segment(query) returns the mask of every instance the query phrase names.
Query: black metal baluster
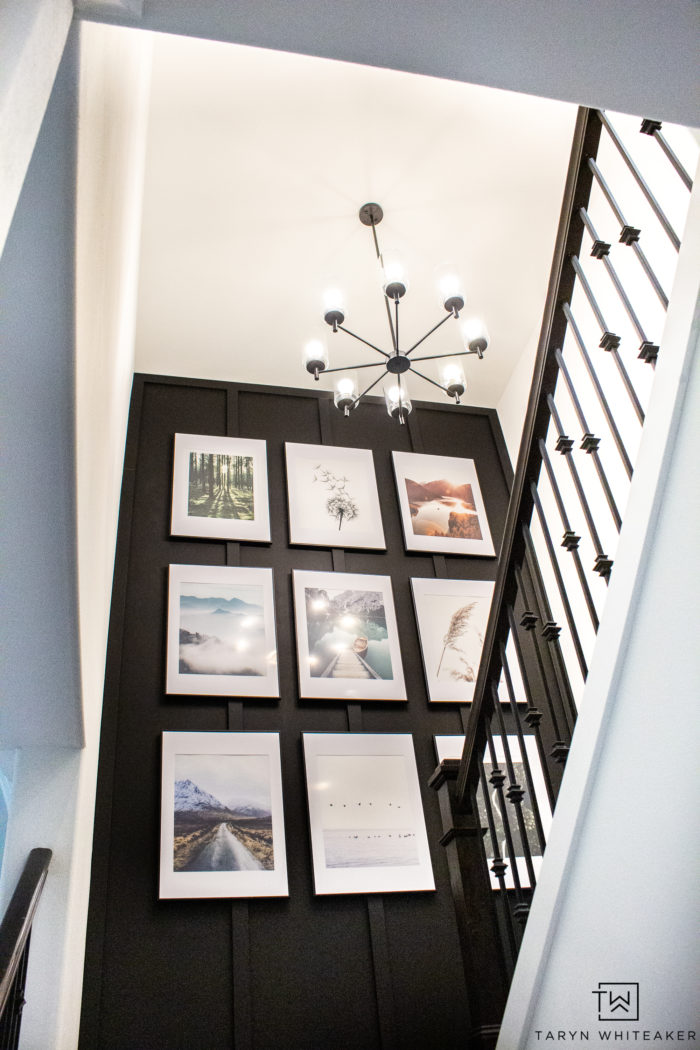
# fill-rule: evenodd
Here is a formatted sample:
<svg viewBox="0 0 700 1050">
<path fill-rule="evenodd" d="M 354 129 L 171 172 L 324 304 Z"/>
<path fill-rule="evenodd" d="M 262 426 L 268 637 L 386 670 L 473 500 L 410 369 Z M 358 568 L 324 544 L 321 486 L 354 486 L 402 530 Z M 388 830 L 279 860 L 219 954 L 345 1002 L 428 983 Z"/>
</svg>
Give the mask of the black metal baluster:
<svg viewBox="0 0 700 1050">
<path fill-rule="evenodd" d="M 492 731 L 488 721 L 485 726 L 487 743 L 492 769 L 488 779 L 496 792 L 498 808 L 501 815 L 508 859 L 512 872 L 517 914 L 517 907 L 524 904 L 523 892 L 520 880 L 520 875 L 516 861 L 516 855 L 503 787 L 507 777 L 499 767 Z M 492 690 L 493 702 L 496 707 L 500 703 L 494 690 Z"/>
<path fill-rule="evenodd" d="M 593 569 L 606 579 L 609 574 L 613 562 L 604 554 L 598 533 L 577 471 L 573 470 L 571 474 L 596 555 Z M 544 441 L 540 438 L 540 450 L 555 500 L 564 524 L 566 514 L 563 501 L 554 470 L 547 451 Z M 578 545 L 579 537 L 568 528 L 565 523 L 565 530 L 562 545 L 573 544 Z"/>
<path fill-rule="evenodd" d="M 552 660 L 560 687 L 560 692 L 566 699 L 572 719 L 571 724 L 573 729 L 577 718 L 577 711 L 568 673 L 559 642 L 560 628 L 554 620 L 546 589 L 539 570 L 539 564 L 529 526 L 523 522 L 522 531 L 525 544 L 526 556 L 525 566 L 532 582 L 536 602 L 541 610 L 540 614 L 543 622 L 542 635 L 548 643 Z"/>
<path fill-rule="evenodd" d="M 547 686 L 547 678 L 542 659 L 542 655 L 537 644 L 535 643 L 535 654 L 537 669 L 542 685 L 542 689 L 547 705 L 556 740 L 562 739 L 562 735 L 559 722 L 553 704 L 551 694 Z M 509 697 L 512 690 L 512 681 L 509 668 L 506 673 L 505 650 L 502 643 L 499 648 L 504 679 L 506 683 L 506 687 Z M 527 612 L 521 620 L 521 625 L 525 631 L 529 632 L 537 623 L 537 615 Z M 510 633 L 516 646 L 515 632 L 516 628 L 512 607 L 508 605 L 507 610 L 509 619 Z M 528 706 L 532 705 L 530 698 L 533 694 L 528 685 L 526 691 L 528 698 Z"/>
<path fill-rule="evenodd" d="M 658 356 L 659 346 L 647 338 L 646 334 L 608 254 L 610 246 L 601 241 L 585 208 L 581 208 L 579 213 L 593 241 L 591 255 L 601 260 L 637 334 L 640 340 L 639 357 L 647 363 L 653 364 Z M 608 251 L 604 251 L 602 247 L 606 247 Z"/>
<path fill-rule="evenodd" d="M 644 412 L 628 373 L 618 351 L 619 337 L 605 330 L 599 345 L 611 354 L 640 423 L 644 423 Z M 604 326 L 605 322 L 578 259 L 573 258 L 572 263 L 594 313 L 599 324 Z M 563 307 L 567 320 L 571 313 L 569 304 L 564 302 Z"/>
<path fill-rule="evenodd" d="M 543 588 L 539 592 L 528 566 L 528 573 L 532 586 L 532 594 L 520 565 L 515 565 L 515 572 L 519 590 L 528 608 L 535 606 L 537 610 L 537 617 L 541 625 L 541 631 L 536 630 L 536 624 L 529 626 L 522 625 L 533 634 L 535 649 L 540 653 L 542 644 L 546 645 L 546 655 L 550 660 L 554 674 L 560 707 L 570 738 L 576 721 L 576 711 L 568 675 L 562 660 L 556 657 L 561 657 L 558 640 L 561 629 L 554 619 Z M 526 557 L 529 552 L 526 538 Z M 543 680 L 548 683 L 549 675 Z"/>
<path fill-rule="evenodd" d="M 496 716 L 502 741 L 505 762 L 508 776 L 509 784 L 506 795 L 514 810 L 531 889 L 535 888 L 536 880 L 528 836 L 522 809 L 522 802 L 525 793 L 516 776 L 509 745 L 508 738 L 502 711 L 499 703 L 496 712 Z"/>
<path fill-rule="evenodd" d="M 587 351 L 582 337 L 568 303 L 564 303 L 563 308 L 572 333 L 597 396 L 619 454 L 628 477 L 632 477 L 632 464 L 599 380 Z"/>
<path fill-rule="evenodd" d="M 634 178 L 638 186 L 650 205 L 655 215 L 677 252 L 680 247 L 680 240 L 668 219 L 658 203 L 604 111 L 599 110 L 598 115 L 607 132 Z"/>
<path fill-rule="evenodd" d="M 601 339 L 599 345 L 602 349 L 609 350 L 618 349 L 620 342 L 620 337 L 609 328 L 590 286 L 577 255 L 572 255 L 570 261 L 583 289 L 592 311 L 601 331 Z"/>
<path fill-rule="evenodd" d="M 478 762 L 480 790 L 486 816 L 493 857 L 491 870 L 499 882 L 500 896 L 504 918 L 503 924 L 505 928 L 508 942 L 509 954 L 508 961 L 511 974 L 517 955 L 517 945 L 513 917 L 508 902 L 505 874 L 508 868 L 508 864 L 501 855 L 500 848 L 496 831 L 488 780 L 482 760 L 479 755 Z"/>
<path fill-rule="evenodd" d="M 588 166 L 596 180 L 603 194 L 621 227 L 620 242 L 631 247 L 664 308 L 668 308 L 668 297 L 665 292 L 639 243 L 640 229 L 628 224 L 601 171 L 593 158 L 588 158 Z"/>
<path fill-rule="evenodd" d="M 529 759 L 525 749 L 525 735 L 523 731 L 506 656 L 505 647 L 501 646 L 501 651 L 510 707 L 523 758 L 523 767 L 527 789 L 533 802 L 533 814 L 535 822 L 535 828 L 540 849 L 543 854 L 546 844 L 546 840 L 538 807 L 535 802 L 534 787 Z M 537 734 L 530 734 L 535 740 L 539 750 L 539 743 L 536 738 Z M 541 764 L 546 772 L 546 763 Z M 554 805 L 552 797 L 549 804 Z"/>
<path fill-rule="evenodd" d="M 532 486 L 533 503 L 535 507 L 552 568 L 564 609 L 572 640 L 583 679 L 587 678 L 587 665 L 567 591 L 556 555 L 553 543 L 536 487 L 533 481 Z M 597 612 L 583 568 L 577 548 L 569 545 L 568 550 L 572 557 L 584 598 L 594 630 L 596 633 L 599 625 Z M 581 538 L 570 532 L 577 544 Z"/>
<path fill-rule="evenodd" d="M 542 737 L 541 724 L 543 716 L 541 711 L 528 702 L 525 721 L 531 729 L 536 742 L 545 781 L 546 788 L 551 807 L 554 808 L 556 797 L 556 793 L 549 769 L 544 743 Z M 503 673 L 509 676 L 512 688 L 512 676 L 507 655 L 507 645 L 502 648 Z"/>
<path fill-rule="evenodd" d="M 693 183 L 691 177 L 661 132 L 662 122 L 646 118 L 642 120 L 640 131 L 641 133 L 655 138 L 657 142 L 688 190 L 692 191 Z"/>
<path fill-rule="evenodd" d="M 526 693 L 528 705 L 534 707 L 534 698 L 536 694 L 532 687 L 515 621 L 513 606 L 508 602 L 505 609 L 507 620 L 510 627 L 510 635 L 512 639 L 520 673 Z M 562 739 L 561 728 L 557 722 L 555 732 L 556 738 L 549 756 L 559 763 L 564 763 L 569 749 L 568 743 Z M 549 705 L 550 699 L 547 690 L 546 679 L 542 677 L 542 687 Z M 555 727 L 555 719 L 552 726 Z"/>
<path fill-rule="evenodd" d="M 604 469 L 598 454 L 600 439 L 590 431 L 572 381 L 560 350 L 555 350 L 555 358 L 563 377 L 578 419 L 584 431 L 580 447 L 584 451 L 591 456 L 595 468 L 618 533 L 621 527 L 621 516 L 618 509 Z M 603 575 L 609 574 L 612 563 L 606 568 L 600 567 L 596 564 L 596 570 Z"/>
</svg>

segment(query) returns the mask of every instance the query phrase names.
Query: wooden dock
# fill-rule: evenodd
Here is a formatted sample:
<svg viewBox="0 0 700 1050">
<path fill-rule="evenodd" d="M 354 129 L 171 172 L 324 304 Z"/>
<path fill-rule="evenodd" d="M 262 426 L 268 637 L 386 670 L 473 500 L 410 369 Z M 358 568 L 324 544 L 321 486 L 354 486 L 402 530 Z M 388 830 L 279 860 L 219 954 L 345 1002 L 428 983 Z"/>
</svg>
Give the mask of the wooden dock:
<svg viewBox="0 0 700 1050">
<path fill-rule="evenodd" d="M 350 649 L 342 651 L 333 657 L 321 676 L 325 678 L 354 679 L 378 679 L 382 677 L 374 671 L 363 657 Z"/>
</svg>

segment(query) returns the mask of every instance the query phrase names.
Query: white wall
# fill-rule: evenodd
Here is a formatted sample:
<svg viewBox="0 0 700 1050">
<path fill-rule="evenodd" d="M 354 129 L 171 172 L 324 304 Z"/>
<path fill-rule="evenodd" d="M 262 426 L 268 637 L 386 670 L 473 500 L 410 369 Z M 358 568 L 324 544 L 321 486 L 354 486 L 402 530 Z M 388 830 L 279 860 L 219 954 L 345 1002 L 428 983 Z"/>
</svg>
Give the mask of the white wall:
<svg viewBox="0 0 700 1050">
<path fill-rule="evenodd" d="M 190 32 L 454 77 L 581 102 L 655 111 L 653 115 L 692 121 L 697 110 L 697 80 L 693 44 L 698 8 L 691 0 L 678 0 L 672 11 L 649 0 L 637 0 L 637 19 L 621 18 L 619 5 L 596 0 L 599 10 L 614 21 L 611 34 L 598 24 L 589 4 L 456 4 L 426 5 L 420 0 L 404 6 L 398 26 L 393 6 L 353 2 L 351 16 L 321 0 L 296 5 L 292 20 L 286 2 L 227 5 L 212 0 L 201 5 L 176 5 Z M 29 845 L 52 845 L 56 854 L 37 921 L 22 1047 L 43 1050 L 76 1046 L 84 913 L 75 903 L 85 892 L 90 844 L 89 799 L 93 789 L 95 752 L 84 762 L 78 750 L 33 747 L 24 752 L 15 787 L 13 846 L 3 886 L 7 890 Z M 13 518 L 8 533 L 14 543 L 32 550 L 32 575 L 43 562 L 74 577 L 73 528 L 61 529 L 74 511 L 74 460 L 61 455 L 74 444 L 73 365 L 54 329 L 41 336 L 36 327 L 36 313 L 28 311 L 16 334 L 26 352 L 7 399 L 12 411 L 8 427 L 12 440 L 21 443 L 27 435 L 61 459 L 52 475 L 58 489 L 36 488 L 36 511 L 23 521 Z M 6 0 L 0 11 L 0 246 L 17 202 L 71 19 L 69 0 Z M 96 612 L 95 631 L 88 624 L 81 635 L 87 661 L 83 676 L 88 712 L 94 703 L 98 668 L 102 660 L 107 600 L 104 582 L 105 558 L 113 543 L 115 491 L 111 474 L 124 426 L 119 407 L 124 393 L 126 327 L 107 322 L 110 338 L 94 344 L 95 373 L 75 376 L 83 392 L 105 407 L 117 434 L 110 449 L 100 439 L 98 410 L 78 408 L 81 453 L 91 439 L 107 473 L 93 508 L 80 493 L 81 556 L 97 575 L 94 589 L 84 575 L 80 585 L 86 618 Z M 48 646 L 55 646 L 66 628 L 71 640 L 59 647 L 73 672 L 77 667 L 76 601 L 72 588 L 52 588 L 49 602 L 34 595 L 27 603 L 26 624 L 52 613 L 44 634 Z M 57 182 L 59 147 L 75 130 L 74 118 L 54 112 L 46 132 L 55 136 L 54 156 L 41 160 L 41 174 Z M 74 258 L 70 245 L 45 274 L 45 288 L 55 287 L 70 306 Z M 29 662 L 13 693 L 26 710 L 36 712 L 32 675 L 37 671 Z M 43 252 L 48 226 L 73 220 L 56 193 L 47 225 L 34 236 L 34 249 Z M 95 237 L 125 235 L 128 228 L 107 219 L 106 226 L 94 225 Z M 93 552 L 82 543 L 93 512 L 100 540 Z M 105 148 L 103 174 L 109 184 L 109 165 L 121 163 L 117 147 Z M 48 678 L 57 697 L 64 699 L 64 684 L 51 672 Z M 22 263 L 14 256 L 10 270 L 21 290 Z M 541 40 L 556 40 L 545 63 L 541 59 Z M 427 32 L 416 30 L 415 17 L 433 22 Z M 117 384 L 116 402 L 107 393 L 111 376 Z M 31 216 L 25 210 L 20 221 L 28 233 Z M 158 16 L 167 0 L 148 5 Z M 123 241 L 116 254 L 130 258 Z M 84 329 L 94 333 L 95 314 Z M 38 383 L 40 396 L 27 395 Z M 27 538 L 27 521 L 36 541 Z M 454 32 L 465 18 L 466 30 Z M 21 573 L 22 559 L 11 567 Z M 374 32 L 380 14 L 382 32 Z"/>
<path fill-rule="evenodd" d="M 7 594 L 17 614 L 6 622 L 23 642 L 8 648 L 9 685 L 3 720 L 4 739 L 18 747 L 0 897 L 0 907 L 5 907 L 31 847 L 51 847 L 54 856 L 34 927 L 21 1040 L 24 1050 L 67 1050 L 77 1043 L 105 653 L 125 434 L 133 365 L 133 334 L 150 47 L 149 34 L 111 33 L 107 48 L 102 27 L 88 26 L 71 38 L 11 230 L 1 268 L 6 306 L 8 412 L 11 454 L 4 476 L 11 571 L 6 571 Z M 76 123 L 80 123 L 77 156 L 78 203 L 75 213 Z M 77 94 L 78 62 L 81 68 L 80 98 Z"/>
<path fill-rule="evenodd" d="M 80 37 L 80 75 L 76 235 L 76 358 L 75 365 L 78 591 L 82 694 L 86 747 L 71 767 L 70 791 L 72 820 L 71 837 L 61 859 L 71 864 L 65 882 L 66 898 L 56 902 L 55 915 L 66 915 L 63 964 L 57 984 L 55 1016 L 47 1012 L 43 990 L 55 981 L 56 951 L 33 950 L 21 1044 L 22 1050 L 37 1050 L 50 1046 L 67 1050 L 75 1046 L 79 1024 L 102 699 L 117 522 L 133 364 L 139 238 L 145 150 L 151 46 L 150 35 L 118 31 L 107 36 L 102 26 L 82 25 Z"/>
<path fill-rule="evenodd" d="M 626 1029 L 698 1029 L 697 996 L 700 961 L 695 926 L 700 898 L 696 867 L 700 841 L 692 800 L 698 798 L 700 727 L 697 712 L 700 660 L 697 647 L 698 535 L 700 528 L 700 488 L 697 461 L 700 433 L 700 308 L 700 189 L 695 189 L 649 409 L 605 613 L 544 861 L 497 1046 L 503 1050 L 522 1050 L 538 1045 L 537 1031 L 586 1030 L 599 1043 L 597 1014 L 592 990 L 602 981 L 640 982 L 640 1022 Z"/>
<path fill-rule="evenodd" d="M 532 332 L 524 348 L 496 407 L 507 448 L 514 470 L 517 463 L 522 433 L 532 381 L 533 370 L 539 339 L 539 328 Z"/>
</svg>

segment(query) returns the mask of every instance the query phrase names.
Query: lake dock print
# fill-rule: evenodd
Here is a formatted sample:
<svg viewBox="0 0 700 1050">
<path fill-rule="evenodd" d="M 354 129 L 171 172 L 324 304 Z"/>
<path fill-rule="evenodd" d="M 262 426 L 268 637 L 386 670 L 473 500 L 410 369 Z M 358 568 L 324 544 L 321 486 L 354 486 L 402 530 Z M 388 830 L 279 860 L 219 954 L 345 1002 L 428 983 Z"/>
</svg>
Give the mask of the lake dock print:
<svg viewBox="0 0 700 1050">
<path fill-rule="evenodd" d="M 390 577 L 333 572 L 293 571 L 293 579 L 300 693 L 303 698 L 329 699 L 404 700 L 406 695 Z"/>
</svg>

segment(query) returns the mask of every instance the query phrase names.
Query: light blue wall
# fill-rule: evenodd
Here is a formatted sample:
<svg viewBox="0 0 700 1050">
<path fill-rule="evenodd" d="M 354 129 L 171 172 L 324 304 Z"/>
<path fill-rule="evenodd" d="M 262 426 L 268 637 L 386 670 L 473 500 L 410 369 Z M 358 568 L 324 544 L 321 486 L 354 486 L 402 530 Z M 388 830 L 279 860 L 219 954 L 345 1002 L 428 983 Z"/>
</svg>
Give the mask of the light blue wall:
<svg viewBox="0 0 700 1050">
<path fill-rule="evenodd" d="M 76 8 L 90 16 L 143 28 L 297 52 L 460 80 L 693 125 L 700 124 L 700 80 L 697 75 L 697 52 L 700 35 L 700 4 L 695 0 L 516 0 L 272 0 L 148 0 L 144 3 L 122 3 L 122 12 L 104 0 L 78 0 Z M 143 18 L 129 16 L 128 9 L 142 8 Z"/>
<path fill-rule="evenodd" d="M 74 444 L 74 253 L 77 105 L 77 32 L 71 31 L 0 263 L 0 343 L 2 354 L 2 468 L 0 472 L 0 499 L 3 507 L 0 539 L 3 554 L 2 681 L 3 708 L 0 726 L 3 747 L 34 745 L 81 746 L 82 740 L 77 622 Z"/>
</svg>

